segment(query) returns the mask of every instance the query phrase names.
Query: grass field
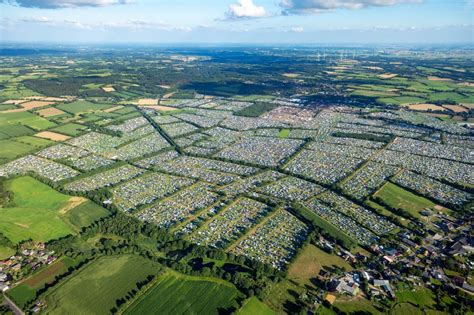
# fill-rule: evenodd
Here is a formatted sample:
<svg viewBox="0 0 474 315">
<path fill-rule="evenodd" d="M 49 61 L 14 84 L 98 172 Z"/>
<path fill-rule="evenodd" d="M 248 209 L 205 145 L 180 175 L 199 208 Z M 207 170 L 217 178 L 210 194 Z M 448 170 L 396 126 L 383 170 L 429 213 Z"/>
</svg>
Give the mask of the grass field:
<svg viewBox="0 0 474 315">
<path fill-rule="evenodd" d="M 390 206 L 396 208 L 401 208 L 407 211 L 416 217 L 421 217 L 419 212 L 426 208 L 432 208 L 436 205 L 429 200 L 414 194 L 392 183 L 387 182 L 375 195 L 376 196 L 381 197 L 383 201 Z"/>
<path fill-rule="evenodd" d="M 81 211 L 73 208 L 78 204 L 78 197 L 73 197 L 59 193 L 48 186 L 30 177 L 19 177 L 6 182 L 6 189 L 13 192 L 13 200 L 5 207 L 0 209 L 0 231 L 13 242 L 17 243 L 23 240 L 31 239 L 35 241 L 46 241 L 68 235 L 74 231 L 73 227 L 63 218 L 88 216 L 94 217 L 100 214 L 83 214 L 80 216 L 75 212 Z M 75 219 L 80 223 L 82 219 Z M 81 222 L 87 222 L 86 218 Z M 69 214 L 70 210 L 74 210 Z"/>
<path fill-rule="evenodd" d="M 54 123 L 48 120 L 34 114 L 27 112 L 16 112 L 14 113 L 0 113 L 0 126 L 20 124 L 28 126 L 36 130 L 41 130 L 53 127 L 56 125 Z"/>
<path fill-rule="evenodd" d="M 290 134 L 291 130 L 289 129 L 281 129 L 278 135 L 279 138 L 288 138 L 288 137 Z"/>
<path fill-rule="evenodd" d="M 320 249 L 312 244 L 308 244 L 301 252 L 296 259 L 291 265 L 288 271 L 288 278 L 296 282 L 301 285 L 311 285 L 311 279 L 317 276 L 321 269 L 331 270 L 336 266 L 345 268 L 345 270 L 349 271 L 353 269 L 350 264 L 338 256 L 333 254 L 329 254 Z"/>
<path fill-rule="evenodd" d="M 159 265 L 136 255 L 121 255 L 117 256 L 107 256 L 100 258 L 83 268 L 66 281 L 62 283 L 49 292 L 45 298 L 48 307 L 46 314 L 108 314 L 112 308 L 116 307 L 116 300 L 125 296 L 131 290 L 136 288 L 136 283 L 144 280 L 150 275 L 156 274 L 160 270 Z"/>
<path fill-rule="evenodd" d="M 15 250 L 11 248 L 3 246 L 0 246 L 0 260 L 3 260 L 8 258 L 15 254 Z"/>
<path fill-rule="evenodd" d="M 78 100 L 70 103 L 62 104 L 55 107 L 63 111 L 68 112 L 72 114 L 76 114 L 85 112 L 94 111 L 98 111 L 106 109 L 112 107 L 112 105 L 102 104 L 97 104 L 82 100 Z"/>
<path fill-rule="evenodd" d="M 218 314 L 220 310 L 227 309 L 233 304 L 233 300 L 242 294 L 232 285 L 220 279 L 186 276 L 172 271 L 167 271 L 167 273 L 161 276 L 157 283 L 144 294 L 127 309 L 125 310 L 124 314 L 145 314 L 152 310 L 156 314 Z"/>
<path fill-rule="evenodd" d="M 29 152 L 35 148 L 27 144 L 10 140 L 0 140 L 0 159 L 12 159 L 18 156 L 23 155 Z"/>
<path fill-rule="evenodd" d="M 364 298 L 357 298 L 357 300 L 346 301 L 342 300 L 337 300 L 334 304 L 334 306 L 338 308 L 339 310 L 348 314 L 353 314 L 359 312 L 362 314 L 383 314 L 376 309 L 375 309 L 371 301 L 368 300 Z"/>
<path fill-rule="evenodd" d="M 76 136 L 83 132 L 81 131 L 85 129 L 88 128 L 84 126 L 79 124 L 71 123 L 67 123 L 69 124 L 62 125 L 52 129 L 50 130 L 52 131 L 60 133 L 71 136 Z"/>
<path fill-rule="evenodd" d="M 246 301 L 242 307 L 236 314 L 239 315 L 272 315 L 277 314 L 273 311 L 269 307 L 254 296 L 253 296 Z"/>
<path fill-rule="evenodd" d="M 252 117 L 257 117 L 278 107 L 277 105 L 269 103 L 256 103 L 254 104 L 249 106 L 243 109 L 236 112 L 235 115 L 239 116 Z"/>
<path fill-rule="evenodd" d="M 52 144 L 55 142 L 49 140 L 35 137 L 31 136 L 21 136 L 23 137 L 14 138 L 13 140 L 18 142 L 30 145 L 37 148 L 41 148 Z"/>
<path fill-rule="evenodd" d="M 90 201 L 86 201 L 86 202 L 79 205 L 68 211 L 64 214 L 64 218 L 78 229 L 88 226 L 95 221 L 110 214 L 108 210 Z"/>
<path fill-rule="evenodd" d="M 9 291 L 9 295 L 15 302 L 18 306 L 23 307 L 30 301 L 35 298 L 37 291 L 44 287 L 48 283 L 54 281 L 55 277 L 64 273 L 72 266 L 76 263 L 73 259 L 68 257 L 63 258 L 58 260 L 52 264 L 40 270 L 30 277 L 26 279 L 16 286 Z"/>
</svg>

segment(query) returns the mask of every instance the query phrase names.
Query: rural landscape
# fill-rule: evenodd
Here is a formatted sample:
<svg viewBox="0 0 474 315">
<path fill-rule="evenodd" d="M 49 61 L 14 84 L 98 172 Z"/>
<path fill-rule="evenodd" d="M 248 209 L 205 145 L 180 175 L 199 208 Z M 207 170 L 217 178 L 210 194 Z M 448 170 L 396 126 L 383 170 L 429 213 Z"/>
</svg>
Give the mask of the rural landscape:
<svg viewBox="0 0 474 315">
<path fill-rule="evenodd" d="M 33 44 L 1 42 L 0 57 L 0 314 L 234 314 L 238 315 L 283 314 L 474 314 L 473 196 L 474 192 L 474 51 L 472 44 L 432 45 L 285 45 L 103 45 Z M 52 10 L 82 6 L 73 1 L 45 1 L 45 9 L 33 4 L 31 10 Z M 27 7 L 22 0 L 0 6 Z M 102 3 L 87 9 L 102 10 L 106 5 Z M 238 1 L 242 7 L 254 2 Z"/>
</svg>

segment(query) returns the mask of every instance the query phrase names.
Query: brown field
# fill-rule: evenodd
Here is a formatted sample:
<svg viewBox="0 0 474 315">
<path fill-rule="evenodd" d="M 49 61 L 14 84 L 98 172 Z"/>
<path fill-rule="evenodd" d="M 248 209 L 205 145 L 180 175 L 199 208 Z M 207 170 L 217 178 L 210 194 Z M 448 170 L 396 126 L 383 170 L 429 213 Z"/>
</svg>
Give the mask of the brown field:
<svg viewBox="0 0 474 315">
<path fill-rule="evenodd" d="M 395 77 L 399 75 L 397 74 L 386 73 L 384 74 L 379 75 L 376 77 L 383 79 L 390 79 Z"/>
<path fill-rule="evenodd" d="M 124 107 L 120 105 L 118 106 L 113 107 L 103 110 L 105 112 L 112 112 L 122 108 Z"/>
<path fill-rule="evenodd" d="M 112 86 L 106 86 L 102 87 L 102 90 L 105 92 L 114 92 L 115 90 L 116 89 Z"/>
<path fill-rule="evenodd" d="M 149 108 L 154 110 L 163 111 L 170 111 L 177 110 L 177 108 L 167 106 L 159 105 L 155 105 L 153 106 L 144 106 L 142 107 Z"/>
<path fill-rule="evenodd" d="M 462 106 L 456 105 L 443 105 L 443 107 L 448 109 L 456 113 L 463 112 L 467 112 L 470 111 L 466 108 Z"/>
<path fill-rule="evenodd" d="M 46 97 L 41 99 L 43 101 L 58 102 L 67 101 L 68 99 L 69 98 L 53 97 Z"/>
<path fill-rule="evenodd" d="M 75 208 L 83 203 L 87 201 L 87 199 L 86 198 L 73 196 L 73 197 L 70 198 L 68 202 L 64 207 L 60 209 L 59 213 L 61 214 L 65 214 L 66 213 L 70 210 Z"/>
<path fill-rule="evenodd" d="M 28 101 L 30 102 L 23 103 L 20 105 L 24 108 L 28 110 L 40 107 L 48 106 L 54 104 L 54 102 L 44 101 Z"/>
<path fill-rule="evenodd" d="M 64 114 L 65 112 L 59 109 L 52 107 L 50 108 L 42 109 L 36 112 L 41 116 L 44 117 L 50 117 Z"/>
<path fill-rule="evenodd" d="M 29 97 L 25 97 L 25 99 L 30 100 L 40 100 L 44 98 L 44 96 L 27 96 Z"/>
<path fill-rule="evenodd" d="M 25 284 L 32 288 L 42 283 L 46 280 L 55 275 L 59 273 L 64 267 L 65 266 L 63 261 L 59 260 L 49 266 L 48 268 L 37 274 L 27 279 L 22 283 Z"/>
<path fill-rule="evenodd" d="M 296 78 L 300 76 L 300 74 L 294 73 L 283 73 L 282 76 L 289 78 Z"/>
<path fill-rule="evenodd" d="M 469 109 L 474 109 L 474 103 L 462 103 L 461 105 Z"/>
<path fill-rule="evenodd" d="M 168 93 L 163 95 L 163 99 L 167 99 L 171 97 L 176 93 L 174 92 L 170 92 L 172 93 Z"/>
<path fill-rule="evenodd" d="M 346 272 L 353 269 L 350 264 L 338 256 L 327 253 L 315 246 L 309 243 L 302 251 L 291 265 L 288 271 L 288 278 L 302 285 L 311 284 L 311 279 L 317 277 L 321 269 L 325 269 L 329 270 L 334 269 L 334 266 L 345 268 Z"/>
<path fill-rule="evenodd" d="M 474 87 L 474 83 L 472 82 L 460 82 L 462 83 L 458 83 L 458 85 L 469 87 Z"/>
<path fill-rule="evenodd" d="M 441 106 L 436 105 L 432 104 L 410 104 L 412 105 L 408 105 L 408 108 L 412 110 L 423 111 L 433 110 L 434 111 L 446 111 L 446 109 Z"/>
<path fill-rule="evenodd" d="M 24 102 L 26 102 L 26 100 L 12 99 L 13 100 L 8 100 L 3 102 L 2 104 L 11 104 L 16 105 L 20 104 Z"/>
<path fill-rule="evenodd" d="M 368 67 L 364 67 L 371 70 L 374 70 L 383 71 L 384 69 L 380 67 L 376 66 L 366 66 Z"/>
<path fill-rule="evenodd" d="M 156 99 L 139 99 L 137 103 L 140 106 L 152 105 L 156 105 L 158 104 L 158 100 Z"/>
<path fill-rule="evenodd" d="M 43 138 L 55 141 L 64 141 L 70 139 L 70 137 L 65 135 L 53 132 L 48 131 L 44 131 L 36 134 L 34 136 L 41 138 Z"/>
<path fill-rule="evenodd" d="M 444 81 L 448 82 L 452 81 L 451 79 L 447 78 L 443 78 L 435 76 L 428 76 L 427 79 L 431 81 Z"/>
</svg>

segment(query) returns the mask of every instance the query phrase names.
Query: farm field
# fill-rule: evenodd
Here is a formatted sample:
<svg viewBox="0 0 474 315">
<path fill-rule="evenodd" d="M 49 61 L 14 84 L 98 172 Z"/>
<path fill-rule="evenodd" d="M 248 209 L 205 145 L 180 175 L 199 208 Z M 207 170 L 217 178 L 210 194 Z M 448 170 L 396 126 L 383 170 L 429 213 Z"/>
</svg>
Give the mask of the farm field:
<svg viewBox="0 0 474 315">
<path fill-rule="evenodd" d="M 93 111 L 99 111 L 107 109 L 112 107 L 112 105 L 102 104 L 98 104 L 87 101 L 82 100 L 78 100 L 73 102 L 64 104 L 57 105 L 56 108 L 60 109 L 61 110 L 72 114 L 76 114 L 88 112 Z"/>
<path fill-rule="evenodd" d="M 0 208 L 0 212 L 2 219 L 0 222 L 0 228 L 7 238 L 16 243 L 25 240 L 30 239 L 43 242 L 70 234 L 74 231 L 64 219 L 65 214 L 78 204 L 77 197 L 72 197 L 59 193 L 48 186 L 30 177 L 20 177 L 6 181 L 5 188 L 13 193 L 13 200 L 3 208 Z M 74 213 L 66 216 L 71 217 L 82 216 Z"/>
<path fill-rule="evenodd" d="M 0 140 L 0 149 L 1 147 L 0 156 L 0 162 L 3 158 L 3 160 L 8 160 L 25 154 L 29 152 L 35 148 L 27 144 L 11 140 Z"/>
<path fill-rule="evenodd" d="M 52 131 L 71 136 L 76 136 L 81 133 L 83 132 L 81 131 L 85 129 L 88 128 L 84 126 L 79 124 L 73 123 L 67 123 L 69 124 L 62 125 L 52 129 L 50 130 Z"/>
<path fill-rule="evenodd" d="M 64 257 L 56 261 L 50 265 L 43 268 L 36 272 L 31 276 L 23 281 L 12 289 L 9 293 L 9 295 L 15 302 L 19 306 L 23 307 L 30 301 L 35 298 L 37 291 L 41 289 L 47 284 L 55 280 L 55 277 L 64 273 L 67 272 L 68 268 L 74 265 L 76 262 L 72 259 L 68 257 Z"/>
<path fill-rule="evenodd" d="M 124 314 L 143 314 L 152 309 L 158 314 L 219 314 L 219 310 L 223 310 L 232 306 L 234 299 L 240 296 L 240 293 L 231 285 L 219 279 L 185 276 L 168 270 L 165 274 L 161 275 L 156 284 L 145 293 L 127 309 L 125 310 Z"/>
<path fill-rule="evenodd" d="M 244 303 L 244 304 L 241 309 L 238 310 L 237 315 L 275 315 L 276 313 L 267 306 L 256 297 L 255 296 L 250 298 Z"/>
<path fill-rule="evenodd" d="M 111 309 L 116 306 L 116 300 L 125 296 L 130 290 L 135 288 L 137 282 L 145 280 L 148 276 L 158 274 L 161 266 L 157 264 L 136 255 L 118 255 L 116 256 L 107 256 L 99 258 L 81 269 L 66 280 L 55 287 L 46 295 L 45 300 L 48 306 L 46 310 L 46 314 L 98 313 L 102 314 L 109 313 Z"/>
<path fill-rule="evenodd" d="M 14 113 L 0 113 L 0 132 L 4 126 L 9 126 L 22 123 L 21 124 L 29 127 L 36 130 L 42 130 L 56 126 L 54 125 L 56 124 L 46 119 L 31 113 L 27 112 L 18 112 Z"/>
<path fill-rule="evenodd" d="M 23 137 L 14 138 L 13 140 L 18 142 L 30 145 L 37 148 L 40 148 L 53 144 L 54 142 L 47 139 L 38 138 L 33 136 L 21 136 Z"/>
<path fill-rule="evenodd" d="M 15 250 L 14 250 L 11 248 L 4 246 L 0 246 L 0 260 L 3 260 L 8 258 L 15 254 Z"/>
</svg>

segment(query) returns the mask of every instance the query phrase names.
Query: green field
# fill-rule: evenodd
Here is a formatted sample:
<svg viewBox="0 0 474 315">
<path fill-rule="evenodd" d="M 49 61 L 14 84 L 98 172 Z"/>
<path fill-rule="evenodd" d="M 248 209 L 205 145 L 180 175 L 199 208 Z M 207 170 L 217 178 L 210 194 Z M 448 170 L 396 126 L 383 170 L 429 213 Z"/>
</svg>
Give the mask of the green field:
<svg viewBox="0 0 474 315">
<path fill-rule="evenodd" d="M 52 131 L 60 133 L 71 136 L 76 136 L 83 132 L 81 131 L 85 129 L 88 128 L 84 126 L 79 124 L 73 123 L 67 123 L 69 124 L 62 125 L 52 129 L 50 130 Z"/>
<path fill-rule="evenodd" d="M 13 139 L 14 141 L 30 145 L 37 148 L 41 148 L 49 145 L 55 143 L 55 142 L 50 140 L 36 137 L 32 136 L 23 136 L 21 137 L 15 138 Z"/>
<path fill-rule="evenodd" d="M 12 159 L 19 156 L 23 155 L 29 152 L 35 148 L 27 144 L 14 141 L 10 140 L 0 140 L 0 160 L 3 159 Z"/>
<path fill-rule="evenodd" d="M 118 256 L 108 256 L 102 257 L 88 265 L 72 275 L 72 277 L 51 290 L 46 296 L 45 299 L 48 306 L 46 313 L 51 314 L 108 314 L 112 308 L 116 307 L 116 300 L 124 297 L 130 291 L 136 288 L 136 283 L 144 280 L 150 275 L 156 274 L 161 270 L 161 266 L 148 260 L 136 255 L 120 255 Z"/>
<path fill-rule="evenodd" d="M 36 130 L 42 130 L 56 126 L 54 123 L 48 120 L 36 115 L 25 111 L 25 112 L 4 113 L 0 113 L 0 127 L 19 124 L 25 125 L 32 128 Z"/>
<path fill-rule="evenodd" d="M 64 221 L 62 211 L 71 206 L 71 197 L 57 192 L 48 186 L 30 177 L 19 177 L 6 182 L 5 188 L 13 193 L 13 200 L 3 208 L 0 208 L 0 229 L 5 236 L 15 243 L 29 239 L 42 242 L 61 237 L 70 234 L 73 230 L 68 223 Z"/>
<path fill-rule="evenodd" d="M 235 111 L 235 115 L 239 116 L 252 117 L 258 117 L 265 113 L 270 111 L 278 107 L 277 105 L 269 103 L 256 103 L 254 104 L 249 106 L 243 109 L 236 112 Z"/>
<path fill-rule="evenodd" d="M 70 103 L 63 104 L 56 106 L 58 108 L 69 113 L 74 114 L 82 113 L 92 111 L 98 111 L 106 109 L 112 107 L 112 105 L 102 104 L 97 104 L 87 101 L 82 100 L 78 100 Z"/>
<path fill-rule="evenodd" d="M 91 201 L 86 202 L 81 204 L 68 211 L 64 214 L 64 218 L 78 229 L 88 226 L 95 221 L 110 214 L 110 212 L 104 208 L 98 205 Z"/>
<path fill-rule="evenodd" d="M 45 286 L 45 285 L 54 281 L 56 276 L 63 274 L 67 271 L 69 267 L 73 266 L 76 262 L 71 258 L 65 257 L 58 260 L 52 264 L 46 267 L 41 269 L 33 275 L 29 277 L 13 288 L 9 291 L 9 295 L 15 302 L 18 306 L 23 307 L 29 302 L 36 297 L 36 292 Z"/>
<path fill-rule="evenodd" d="M 242 307 L 237 313 L 237 315 L 272 315 L 277 314 L 273 311 L 269 307 L 254 296 L 250 298 L 249 298 Z"/>
<path fill-rule="evenodd" d="M 311 279 L 316 277 L 322 268 L 328 271 L 334 271 L 334 267 L 343 268 L 347 271 L 349 271 L 353 269 L 350 264 L 338 256 L 333 254 L 328 253 L 309 243 L 301 252 L 296 259 L 290 266 L 288 270 L 288 278 L 303 286 L 306 285 L 311 285 Z"/>
<path fill-rule="evenodd" d="M 379 197 L 388 205 L 394 208 L 401 208 L 407 211 L 411 214 L 416 217 L 421 217 L 419 212 L 426 208 L 432 208 L 436 205 L 429 200 L 414 194 L 392 183 L 388 182 L 374 195 Z"/>
<path fill-rule="evenodd" d="M 0 246 L 0 260 L 3 260 L 8 258 L 15 254 L 15 250 L 11 248 L 4 246 Z"/>
<path fill-rule="evenodd" d="M 232 285 L 220 279 L 187 276 L 171 271 L 167 271 L 167 273 L 161 276 L 157 283 L 144 294 L 127 309 L 125 310 L 124 314 L 144 314 L 149 313 L 151 309 L 156 314 L 218 314 L 218 310 L 226 309 L 232 306 L 234 299 L 241 295 L 237 289 Z"/>
<path fill-rule="evenodd" d="M 289 129 L 281 129 L 279 132 L 278 137 L 281 138 L 288 138 L 288 137 L 290 134 L 291 130 Z"/>
</svg>

